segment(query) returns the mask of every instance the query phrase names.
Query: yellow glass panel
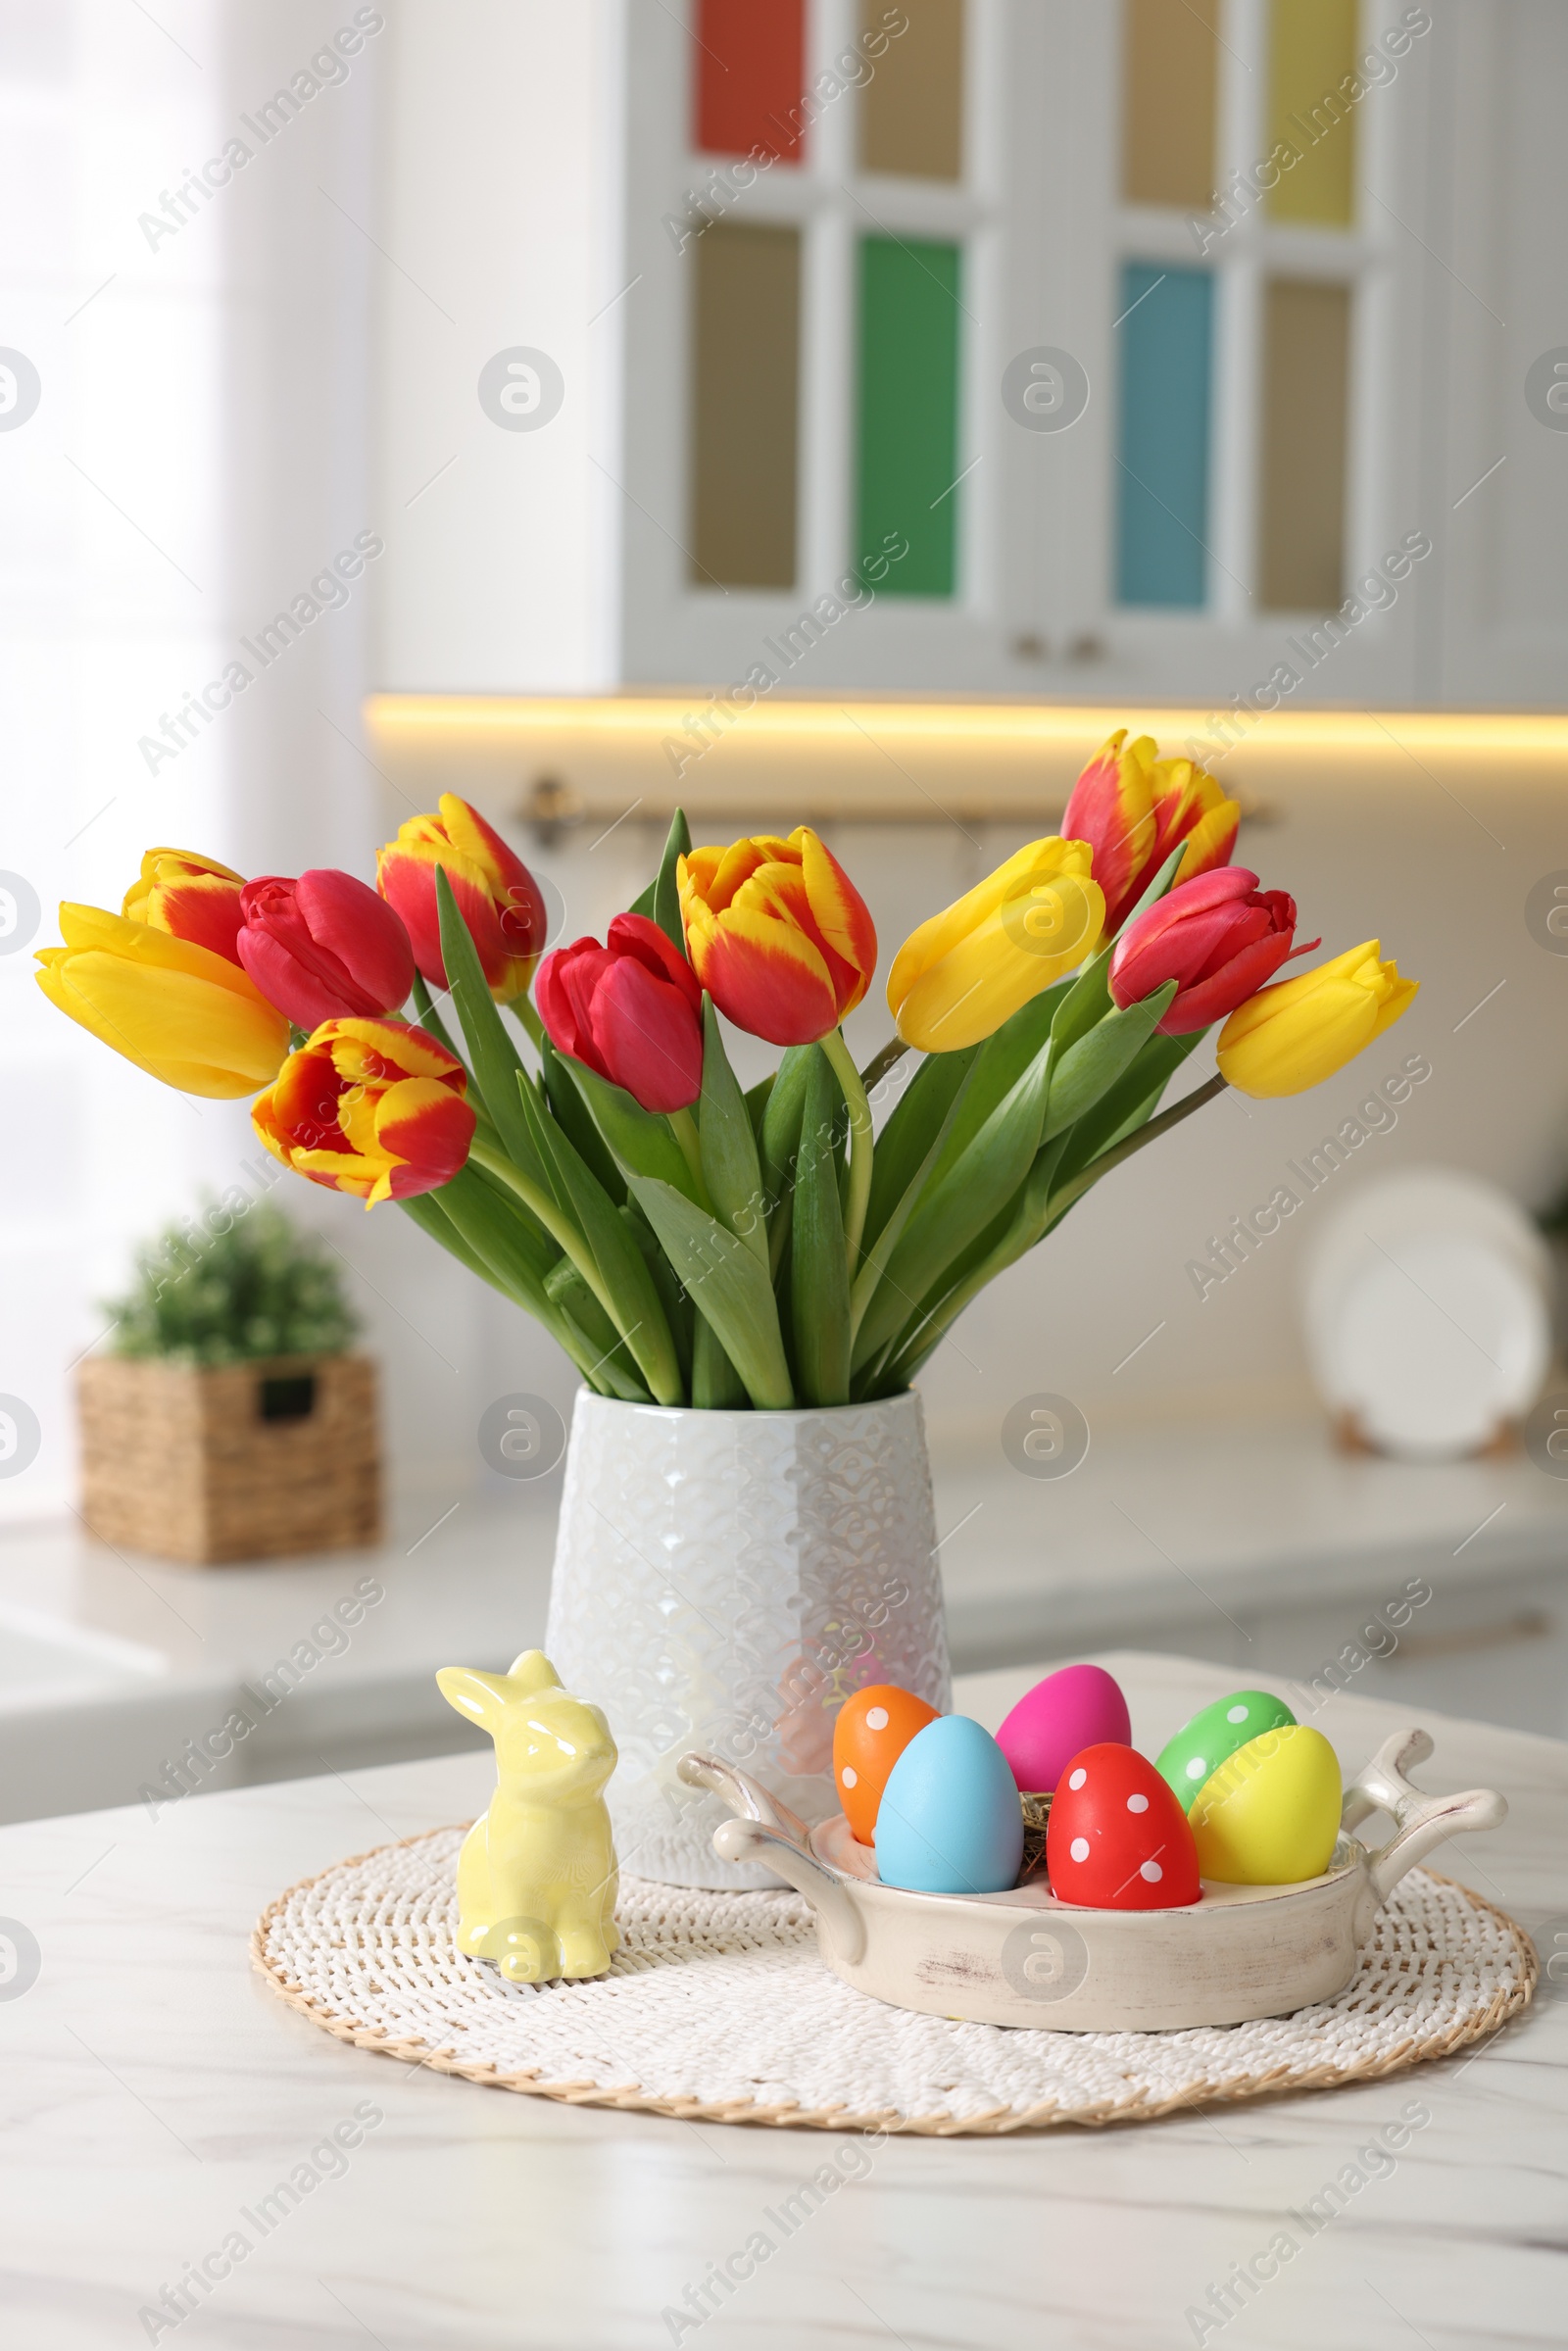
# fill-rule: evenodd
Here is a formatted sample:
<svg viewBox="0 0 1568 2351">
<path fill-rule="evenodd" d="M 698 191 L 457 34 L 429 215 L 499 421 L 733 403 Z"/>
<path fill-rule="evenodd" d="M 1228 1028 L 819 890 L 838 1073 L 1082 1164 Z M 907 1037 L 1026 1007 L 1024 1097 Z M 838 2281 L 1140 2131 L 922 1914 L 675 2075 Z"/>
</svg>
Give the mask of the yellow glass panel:
<svg viewBox="0 0 1568 2351">
<path fill-rule="evenodd" d="M 705 229 L 695 248 L 697 277 L 693 373 L 693 493 L 691 573 L 693 584 L 788 588 L 796 576 L 801 240 L 797 229 L 717 223 Z"/>
<path fill-rule="evenodd" d="M 1275 219 L 1338 226 L 1352 225 L 1355 214 L 1355 107 L 1358 0 L 1271 0 L 1269 84 L 1270 143 L 1296 155 L 1267 198 L 1268 211 Z"/>
<path fill-rule="evenodd" d="M 864 171 L 949 182 L 961 179 L 966 0 L 903 0 L 899 9 L 890 11 L 883 0 L 861 0 L 861 47 L 873 72 L 859 98 L 860 163 Z M 892 29 L 901 16 L 907 22 L 902 32 Z"/>
<path fill-rule="evenodd" d="M 1345 285 L 1280 279 L 1269 282 L 1265 298 L 1263 462 L 1261 512 L 1261 592 L 1264 608 L 1274 611 L 1335 611 L 1344 599 L 1350 293 Z"/>
<path fill-rule="evenodd" d="M 1126 0 L 1123 23 L 1122 131 L 1122 192 L 1127 202 L 1207 211 L 1215 192 L 1215 132 L 1219 0 Z"/>
</svg>

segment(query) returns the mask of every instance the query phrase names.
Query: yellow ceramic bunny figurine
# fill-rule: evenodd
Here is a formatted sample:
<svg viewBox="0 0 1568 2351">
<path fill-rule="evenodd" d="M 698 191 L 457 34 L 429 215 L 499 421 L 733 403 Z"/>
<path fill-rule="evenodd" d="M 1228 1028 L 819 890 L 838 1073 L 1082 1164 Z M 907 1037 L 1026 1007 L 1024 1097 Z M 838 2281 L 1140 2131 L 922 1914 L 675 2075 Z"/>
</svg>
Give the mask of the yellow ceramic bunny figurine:
<svg viewBox="0 0 1568 2351">
<path fill-rule="evenodd" d="M 506 1675 L 462 1668 L 443 1668 L 435 1678 L 446 1700 L 483 1728 L 495 1741 L 499 1782 L 486 1815 L 473 1824 L 461 1850 L 458 1872 L 461 1951 L 494 1960 L 505 1977 L 517 1984 L 601 1975 L 620 1939 L 614 1920 L 618 1874 L 604 1791 L 618 1756 L 602 1710 L 564 1692 L 549 1660 L 537 1648 L 520 1654 Z"/>
</svg>

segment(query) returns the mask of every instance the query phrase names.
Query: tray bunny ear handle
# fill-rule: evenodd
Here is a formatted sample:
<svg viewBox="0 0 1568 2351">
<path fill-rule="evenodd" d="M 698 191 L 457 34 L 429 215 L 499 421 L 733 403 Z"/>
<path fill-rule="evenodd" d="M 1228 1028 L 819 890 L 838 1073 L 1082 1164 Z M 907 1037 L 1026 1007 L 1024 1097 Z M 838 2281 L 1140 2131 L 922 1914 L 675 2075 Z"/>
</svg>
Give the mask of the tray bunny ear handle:
<svg viewBox="0 0 1568 2351">
<path fill-rule="evenodd" d="M 1434 1742 L 1426 1731 L 1414 1728 L 1391 1736 L 1367 1764 L 1346 1795 L 1341 1826 L 1350 1833 L 1377 1810 L 1389 1813 L 1396 1823 L 1395 1834 L 1368 1854 L 1368 1883 L 1356 1911 L 1355 1932 L 1357 1942 L 1363 1941 L 1381 1905 L 1396 1883 L 1438 1845 L 1456 1835 L 1498 1827 L 1507 1816 L 1507 1801 L 1494 1789 L 1475 1789 L 1445 1796 L 1427 1796 L 1407 1779 L 1407 1770 L 1431 1757 Z"/>
<path fill-rule="evenodd" d="M 716 1793 L 736 1817 L 716 1828 L 712 1842 L 719 1857 L 734 1862 L 757 1862 L 796 1887 L 812 1906 L 819 1924 L 846 1964 L 855 1965 L 864 1953 L 865 1927 L 854 1899 L 841 1880 L 821 1864 L 809 1850 L 808 1826 L 792 1809 L 734 1767 L 710 1756 L 691 1751 L 681 1758 L 676 1769 L 682 1782 Z"/>
</svg>

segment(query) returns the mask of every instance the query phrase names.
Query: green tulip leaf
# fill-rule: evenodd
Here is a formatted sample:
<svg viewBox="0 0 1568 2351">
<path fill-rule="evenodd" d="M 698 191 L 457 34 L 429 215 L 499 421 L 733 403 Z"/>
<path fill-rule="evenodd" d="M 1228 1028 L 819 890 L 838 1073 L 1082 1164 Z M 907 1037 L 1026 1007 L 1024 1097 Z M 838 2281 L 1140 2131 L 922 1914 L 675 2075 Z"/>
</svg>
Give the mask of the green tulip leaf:
<svg viewBox="0 0 1568 2351">
<path fill-rule="evenodd" d="M 674 1342 L 681 1377 L 689 1390 L 692 1379 L 694 1333 L 699 1321 L 691 1301 L 638 1202 L 628 1198 L 618 1211 L 642 1256 L 659 1295 Z"/>
<path fill-rule="evenodd" d="M 656 1177 L 691 1194 L 694 1183 L 685 1157 L 663 1117 L 645 1110 L 630 1093 L 571 1057 L 560 1056 L 560 1066 L 569 1075 L 622 1176 L 640 1175 Z"/>
<path fill-rule="evenodd" d="M 659 873 L 654 886 L 653 918 L 683 956 L 686 953 L 677 880 L 677 868 L 680 857 L 691 853 L 691 836 L 684 811 L 677 808 L 672 818 Z"/>
<path fill-rule="evenodd" d="M 991 1115 L 1040 1054 L 1053 1048 L 1053 1027 L 1056 1009 L 1076 983 L 1070 978 L 1058 982 L 1019 1008 L 978 1049 L 971 1075 L 946 1145 L 933 1175 L 939 1182 L 962 1159 Z"/>
<path fill-rule="evenodd" d="M 811 1063 L 811 1048 L 798 1047 L 784 1051 L 763 1113 L 760 1157 L 762 1192 L 768 1219 L 769 1255 L 772 1271 L 777 1275 L 790 1225 L 794 1177 Z"/>
<path fill-rule="evenodd" d="M 703 1318 L 711 1326 L 757 1408 L 789 1409 L 794 1400 L 772 1287 L 765 1269 L 751 1247 L 672 1186 L 655 1179 L 632 1177 L 629 1187 Z"/>
<path fill-rule="evenodd" d="M 413 996 L 416 1016 L 416 1024 L 458 1059 L 463 1057 L 435 1007 L 427 986 L 421 974 L 416 969 L 413 985 Z"/>
<path fill-rule="evenodd" d="M 564 1256 L 546 1277 L 546 1292 L 558 1312 L 568 1318 L 592 1353 L 594 1383 L 622 1400 L 647 1403 L 652 1400 L 621 1337 L 576 1267 Z"/>
<path fill-rule="evenodd" d="M 460 910 L 444 868 L 436 867 L 436 886 L 442 956 L 452 998 L 468 1049 L 473 1083 L 508 1156 L 536 1183 L 544 1179 L 544 1166 L 519 1101 L 519 1086 L 531 1098 L 534 1088 L 486 984 L 474 943 Z"/>
<path fill-rule="evenodd" d="M 724 1349 L 712 1325 L 702 1315 L 696 1315 L 691 1379 L 692 1403 L 695 1408 L 712 1410 L 736 1410 L 748 1408 L 750 1401 L 745 1385 Z"/>
<path fill-rule="evenodd" d="M 765 1268 L 769 1257 L 761 1169 L 750 1113 L 724 1050 L 717 1014 L 708 994 L 703 998 L 704 1049 L 699 1126 L 702 1174 L 710 1203 L 719 1218 L 745 1241 Z"/>
<path fill-rule="evenodd" d="M 1177 981 L 1171 980 L 1139 1004 L 1107 1012 L 1090 1033 L 1071 1046 L 1054 1064 L 1042 1139 L 1048 1142 L 1093 1108 L 1125 1072 L 1152 1034 L 1177 993 Z"/>
<path fill-rule="evenodd" d="M 577 1065 L 561 1053 L 547 1035 L 541 1048 L 542 1081 L 551 1111 L 598 1181 L 617 1205 L 625 1199 L 624 1177 L 572 1075 Z"/>
<path fill-rule="evenodd" d="M 1102 1153 L 1112 1149 L 1152 1116 L 1173 1075 L 1203 1038 L 1204 1030 L 1178 1037 L 1151 1036 L 1138 1052 L 1126 1071 L 1092 1109 L 1077 1120 L 1060 1166 L 1062 1180 L 1069 1180 Z"/>
<path fill-rule="evenodd" d="M 855 1368 L 861 1368 L 906 1321 L 912 1308 L 937 1285 L 965 1249 L 1004 1210 L 1026 1178 L 1041 1141 L 1052 1056 L 1042 1052 L 1032 1060 L 975 1137 L 963 1158 L 927 1187 L 890 1257 L 880 1285 L 865 1313 L 855 1345 Z"/>
<path fill-rule="evenodd" d="M 459 1230 L 442 1204 L 438 1191 L 404 1199 L 396 1204 L 416 1225 L 480 1280 L 517 1302 L 527 1303 L 513 1284 L 502 1281 Z"/>
<path fill-rule="evenodd" d="M 975 1047 L 926 1056 L 919 1064 L 885 1122 L 877 1140 L 862 1249 L 868 1254 L 891 1215 L 907 1196 L 910 1184 L 928 1159 L 933 1139 L 944 1130 L 956 1099 L 969 1077 L 980 1049 Z"/>
<path fill-rule="evenodd" d="M 851 1351 L 850 1284 L 833 1133 L 844 1097 L 825 1053 L 813 1047 L 797 1170 L 791 1232 L 791 1290 L 794 1355 L 802 1399 L 810 1405 L 831 1406 L 849 1402 Z"/>
<path fill-rule="evenodd" d="M 744 1098 L 760 1153 L 761 1149 L 763 1125 L 767 1106 L 776 1082 L 776 1072 L 769 1074 L 757 1085 L 747 1090 Z"/>
<path fill-rule="evenodd" d="M 661 1300 L 641 1252 L 613 1203 L 561 1129 L 551 1120 L 526 1085 L 518 1090 L 536 1150 L 547 1168 L 547 1182 L 559 1208 L 582 1236 L 587 1255 L 576 1257 L 578 1268 L 623 1339 L 656 1400 L 667 1404 L 682 1400 L 683 1389 L 675 1347 Z"/>
<path fill-rule="evenodd" d="M 527 1310 L 554 1336 L 584 1376 L 591 1379 L 595 1353 L 552 1300 L 544 1284 L 553 1263 L 561 1261 L 560 1251 L 547 1233 L 513 1195 L 492 1184 L 478 1168 L 470 1165 L 439 1190 L 399 1203 L 423 1230 L 497 1291 Z"/>
</svg>

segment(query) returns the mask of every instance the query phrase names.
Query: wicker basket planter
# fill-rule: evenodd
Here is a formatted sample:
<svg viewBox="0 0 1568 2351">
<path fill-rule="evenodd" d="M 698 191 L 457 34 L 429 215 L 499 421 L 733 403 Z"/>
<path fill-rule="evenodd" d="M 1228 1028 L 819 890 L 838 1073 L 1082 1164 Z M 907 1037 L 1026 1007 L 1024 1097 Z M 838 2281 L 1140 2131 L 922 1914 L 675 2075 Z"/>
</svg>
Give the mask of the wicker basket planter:
<svg viewBox="0 0 1568 2351">
<path fill-rule="evenodd" d="M 78 1369 L 83 1469 L 83 1516 L 91 1531 L 109 1543 L 198 1566 L 375 1543 L 381 1529 L 380 1461 L 375 1366 L 363 1355 L 289 1357 L 208 1370 L 160 1361 L 90 1357 Z"/>
</svg>

